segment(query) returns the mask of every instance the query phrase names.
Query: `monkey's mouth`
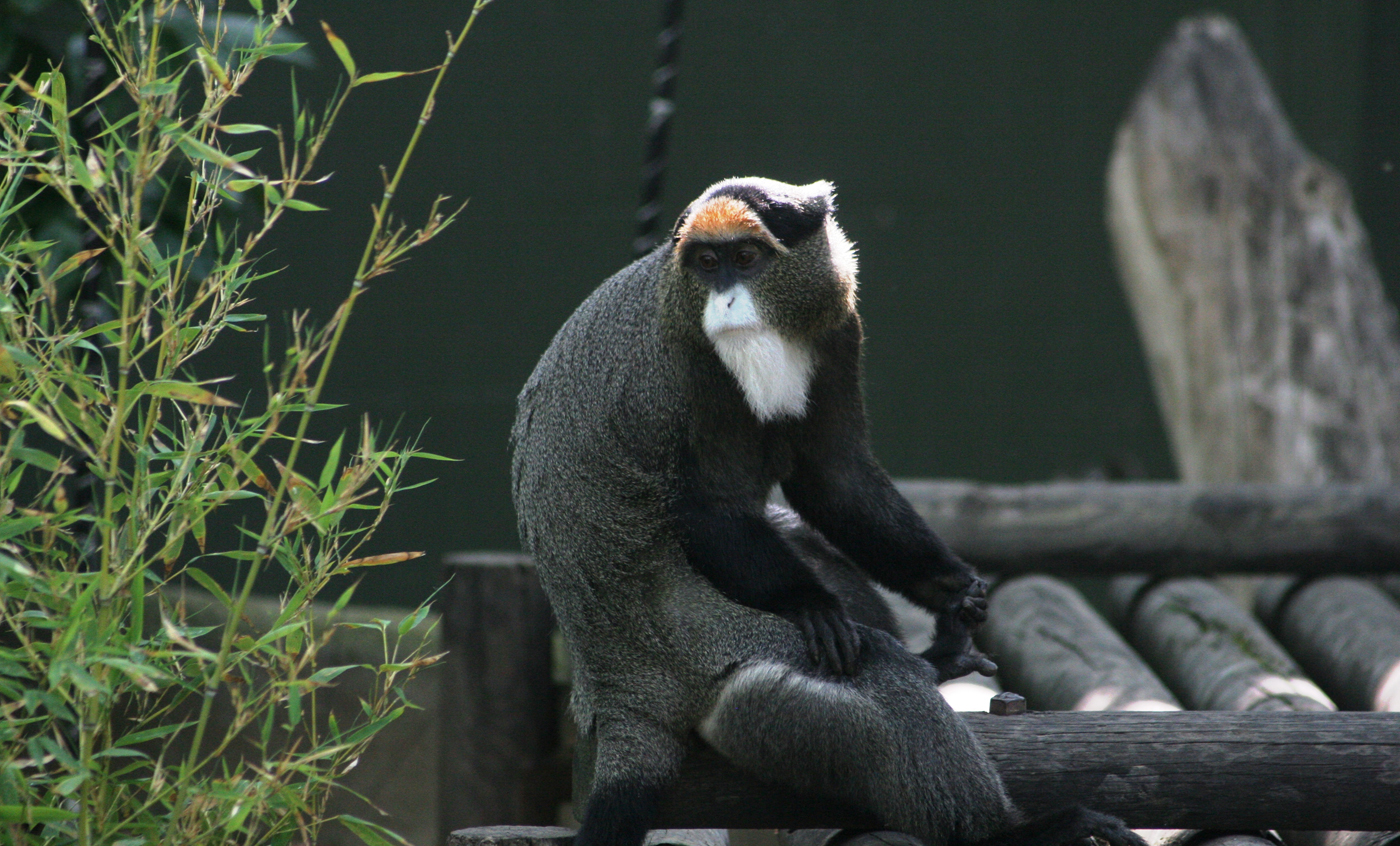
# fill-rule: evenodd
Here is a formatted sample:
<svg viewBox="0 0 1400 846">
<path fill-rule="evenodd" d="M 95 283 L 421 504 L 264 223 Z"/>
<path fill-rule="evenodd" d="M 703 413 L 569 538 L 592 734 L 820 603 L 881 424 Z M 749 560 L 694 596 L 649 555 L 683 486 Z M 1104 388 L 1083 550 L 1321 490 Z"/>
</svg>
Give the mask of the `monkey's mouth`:
<svg viewBox="0 0 1400 846">
<path fill-rule="evenodd" d="M 703 317 L 703 327 L 706 335 L 712 339 L 720 335 L 735 332 L 760 332 L 767 328 L 759 315 L 751 293 L 745 285 L 736 284 L 723 291 L 711 291 L 708 297 Z"/>
</svg>

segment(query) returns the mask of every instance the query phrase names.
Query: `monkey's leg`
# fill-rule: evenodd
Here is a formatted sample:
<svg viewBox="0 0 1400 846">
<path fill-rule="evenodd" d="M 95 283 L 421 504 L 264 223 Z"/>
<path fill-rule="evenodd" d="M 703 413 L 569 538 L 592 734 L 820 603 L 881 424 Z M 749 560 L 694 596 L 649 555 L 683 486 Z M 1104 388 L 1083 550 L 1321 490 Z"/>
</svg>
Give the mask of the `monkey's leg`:
<svg viewBox="0 0 1400 846">
<path fill-rule="evenodd" d="M 872 812 L 886 826 L 918 836 L 931 846 L 976 842 L 1013 826 L 1018 818 L 997 773 L 971 732 L 937 692 L 935 670 L 882 633 L 864 630 L 860 672 L 848 680 L 837 681 L 808 675 L 780 661 L 755 662 L 739 668 L 726 680 L 712 709 L 699 726 L 699 732 L 714 748 L 741 768 L 806 793 L 838 799 Z"/>
<path fill-rule="evenodd" d="M 684 753 L 683 743 L 672 733 L 643 716 L 632 714 L 600 715 L 597 723 L 593 786 L 580 829 L 574 840 L 575 846 L 641 846 L 656 817 L 660 795 L 673 781 Z"/>
</svg>

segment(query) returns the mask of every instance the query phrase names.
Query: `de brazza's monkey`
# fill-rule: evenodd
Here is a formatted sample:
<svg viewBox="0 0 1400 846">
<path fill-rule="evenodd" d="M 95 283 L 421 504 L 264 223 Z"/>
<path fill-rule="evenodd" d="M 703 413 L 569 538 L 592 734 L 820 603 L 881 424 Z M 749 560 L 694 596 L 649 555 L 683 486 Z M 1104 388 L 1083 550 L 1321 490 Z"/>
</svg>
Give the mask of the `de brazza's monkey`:
<svg viewBox="0 0 1400 846">
<path fill-rule="evenodd" d="M 809 793 L 844 800 L 929 843 L 1065 842 L 1097 833 L 1118 846 L 1142 843 L 1115 819 L 1078 808 L 1024 824 L 977 740 L 936 689 L 942 679 L 993 666 L 971 646 L 970 630 L 985 617 L 985 584 L 931 532 L 899 494 L 870 451 L 861 385 L 862 327 L 855 308 L 856 262 L 852 246 L 834 220 L 833 189 L 826 181 L 800 186 L 753 178 L 722 181 L 707 190 L 683 212 L 669 241 L 604 282 L 561 328 L 520 394 L 514 440 L 513 489 L 524 544 L 534 558 L 574 659 L 574 717 L 596 743 L 594 787 L 576 843 L 583 846 L 640 844 L 655 815 L 656 804 L 696 734 L 741 768 Z M 885 632 L 858 624 L 809 562 L 836 550 L 875 580 L 937 615 L 939 635 L 924 657 L 911 655 Z M 801 520 L 764 512 L 776 484 Z"/>
</svg>

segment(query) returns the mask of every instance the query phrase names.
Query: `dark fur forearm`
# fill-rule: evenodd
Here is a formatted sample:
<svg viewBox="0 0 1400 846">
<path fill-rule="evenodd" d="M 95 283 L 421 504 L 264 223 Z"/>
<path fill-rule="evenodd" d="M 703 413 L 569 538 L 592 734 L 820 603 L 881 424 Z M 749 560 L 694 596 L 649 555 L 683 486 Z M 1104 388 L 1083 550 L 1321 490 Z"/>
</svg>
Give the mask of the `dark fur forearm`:
<svg viewBox="0 0 1400 846">
<path fill-rule="evenodd" d="M 828 476 L 798 474 L 783 487 L 789 503 L 806 520 L 877 582 L 931 611 L 940 612 L 949 594 L 965 588 L 975 577 L 973 570 L 930 530 L 898 492 L 880 467 L 852 467 L 835 482 Z"/>
<path fill-rule="evenodd" d="M 813 606 L 837 607 L 836 599 L 778 535 L 769 522 L 760 515 L 730 512 L 699 501 L 682 502 L 677 514 L 683 548 L 692 567 L 707 578 L 728 598 L 743 605 L 782 615 Z"/>
</svg>

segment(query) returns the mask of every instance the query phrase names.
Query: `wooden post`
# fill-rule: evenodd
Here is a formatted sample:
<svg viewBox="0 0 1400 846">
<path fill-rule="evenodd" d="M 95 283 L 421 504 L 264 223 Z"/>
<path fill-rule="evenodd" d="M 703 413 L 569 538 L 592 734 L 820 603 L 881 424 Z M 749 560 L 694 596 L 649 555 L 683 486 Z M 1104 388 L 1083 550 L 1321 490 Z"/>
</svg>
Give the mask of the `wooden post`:
<svg viewBox="0 0 1400 846">
<path fill-rule="evenodd" d="M 559 696 L 551 674 L 553 616 L 529 558 L 518 553 L 449 554 L 444 561 L 449 581 L 441 600 L 444 647 L 449 650 L 442 684 L 439 829 L 443 837 L 466 826 L 549 825 L 555 822 L 559 805 L 568 798 L 567 766 L 559 748 Z"/>
<path fill-rule="evenodd" d="M 1260 711 L 1298 710 L 1303 711 L 1334 710 L 1333 704 L 1256 621 L 1212 583 L 1197 579 L 1179 579 L 1153 583 L 1135 576 L 1115 578 L 1111 592 L 1118 614 L 1135 647 L 1188 708 L 1205 710 Z"/>
<path fill-rule="evenodd" d="M 1334 577 L 1302 581 L 1288 578 L 1266 579 L 1256 596 L 1256 612 L 1308 673 L 1344 708 L 1354 710 L 1400 711 L 1400 606 L 1371 582 L 1351 577 Z"/>
<path fill-rule="evenodd" d="M 1141 659 L 1069 584 L 1042 575 L 1011 579 L 997 585 L 990 598 L 989 619 L 978 632 L 978 645 L 998 662 L 999 674 L 1008 688 L 1024 695 L 1034 708 L 1044 710 L 1179 710 L 1179 703 Z"/>
</svg>

